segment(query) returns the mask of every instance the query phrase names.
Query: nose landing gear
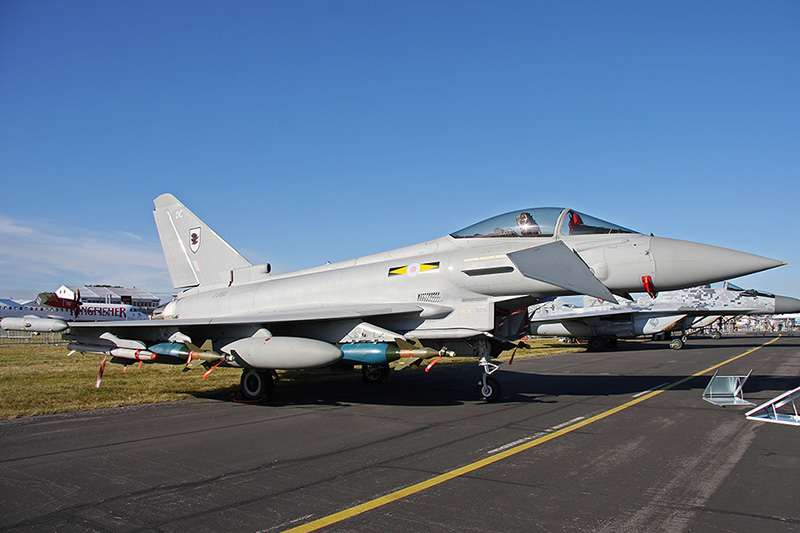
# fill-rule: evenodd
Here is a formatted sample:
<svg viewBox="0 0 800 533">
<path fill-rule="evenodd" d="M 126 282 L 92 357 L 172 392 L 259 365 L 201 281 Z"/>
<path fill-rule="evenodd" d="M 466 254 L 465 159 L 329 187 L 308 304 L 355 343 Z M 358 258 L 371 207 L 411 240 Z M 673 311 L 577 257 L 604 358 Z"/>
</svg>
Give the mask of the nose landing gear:
<svg viewBox="0 0 800 533">
<path fill-rule="evenodd" d="M 498 401 L 501 395 L 502 390 L 499 381 L 490 376 L 499 369 L 499 365 L 492 362 L 488 356 L 484 355 L 479 361 L 479 365 L 483 370 L 483 374 L 481 379 L 477 385 L 477 390 L 479 398 L 484 401 L 491 403 Z"/>
</svg>

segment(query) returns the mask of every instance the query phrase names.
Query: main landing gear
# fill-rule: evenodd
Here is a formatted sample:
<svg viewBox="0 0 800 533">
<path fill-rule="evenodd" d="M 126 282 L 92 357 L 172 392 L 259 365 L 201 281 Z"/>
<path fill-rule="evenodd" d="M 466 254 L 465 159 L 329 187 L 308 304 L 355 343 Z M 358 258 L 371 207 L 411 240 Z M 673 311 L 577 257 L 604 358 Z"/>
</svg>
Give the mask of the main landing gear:
<svg viewBox="0 0 800 533">
<path fill-rule="evenodd" d="M 683 348 L 685 344 L 687 338 L 685 335 L 678 338 L 673 338 L 671 341 L 669 345 L 671 349 L 679 350 Z"/>
<path fill-rule="evenodd" d="M 388 379 L 390 372 L 390 368 L 388 364 L 364 364 L 362 367 L 362 380 L 366 383 L 372 383 L 376 384 L 384 382 Z"/>
<path fill-rule="evenodd" d="M 240 384 L 240 391 L 243 399 L 247 401 L 258 401 L 270 395 L 274 387 L 274 380 L 273 371 L 268 370 L 244 369 L 242 373 Z"/>
<path fill-rule="evenodd" d="M 587 350 L 591 352 L 597 352 L 605 350 L 613 350 L 617 348 L 618 344 L 618 340 L 616 336 L 600 337 L 602 336 L 594 336 L 589 338 L 587 345 Z"/>
</svg>

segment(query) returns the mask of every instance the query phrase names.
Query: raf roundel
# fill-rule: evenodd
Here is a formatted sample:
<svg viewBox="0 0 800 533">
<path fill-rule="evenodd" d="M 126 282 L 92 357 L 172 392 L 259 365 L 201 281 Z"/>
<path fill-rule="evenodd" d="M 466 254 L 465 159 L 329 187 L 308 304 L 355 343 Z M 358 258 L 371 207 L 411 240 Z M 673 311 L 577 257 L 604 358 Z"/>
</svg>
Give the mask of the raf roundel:
<svg viewBox="0 0 800 533">
<path fill-rule="evenodd" d="M 438 262 L 434 262 L 430 263 L 415 263 L 399 267 L 394 267 L 389 269 L 389 276 L 406 276 L 413 277 L 419 274 L 438 270 L 440 263 Z"/>
</svg>

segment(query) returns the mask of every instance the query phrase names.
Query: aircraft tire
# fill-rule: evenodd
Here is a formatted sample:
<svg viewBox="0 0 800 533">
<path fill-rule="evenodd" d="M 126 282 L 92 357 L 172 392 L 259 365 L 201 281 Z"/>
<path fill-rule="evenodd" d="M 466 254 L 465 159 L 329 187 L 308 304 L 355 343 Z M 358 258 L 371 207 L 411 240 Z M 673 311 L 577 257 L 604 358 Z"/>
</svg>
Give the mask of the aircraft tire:
<svg viewBox="0 0 800 533">
<path fill-rule="evenodd" d="M 677 350 L 682 349 L 684 345 L 684 341 L 680 338 L 674 338 L 670 343 L 670 348 Z"/>
<path fill-rule="evenodd" d="M 389 377 L 390 369 L 388 365 L 372 364 L 362 365 L 362 380 L 367 383 L 382 383 Z"/>
<path fill-rule="evenodd" d="M 480 380 L 477 385 L 477 390 L 479 398 L 484 401 L 491 403 L 498 401 L 502 391 L 499 381 L 491 377 L 487 377 L 487 383 L 484 387 L 483 380 Z"/>
<path fill-rule="evenodd" d="M 713 338 L 711 339 L 717 340 L 721 338 L 722 336 L 721 332 L 717 331 L 714 331 L 711 336 Z"/>
<path fill-rule="evenodd" d="M 609 337 L 605 338 L 605 348 L 612 350 L 616 349 L 618 346 L 618 341 L 617 337 Z"/>
<path fill-rule="evenodd" d="M 606 348 L 606 341 L 603 337 L 595 336 L 588 339 L 587 350 L 591 352 L 600 352 Z"/>
<path fill-rule="evenodd" d="M 268 370 L 244 369 L 242 373 L 240 384 L 240 391 L 244 399 L 250 401 L 258 401 L 269 395 L 273 388 L 274 384 L 272 376 Z"/>
</svg>

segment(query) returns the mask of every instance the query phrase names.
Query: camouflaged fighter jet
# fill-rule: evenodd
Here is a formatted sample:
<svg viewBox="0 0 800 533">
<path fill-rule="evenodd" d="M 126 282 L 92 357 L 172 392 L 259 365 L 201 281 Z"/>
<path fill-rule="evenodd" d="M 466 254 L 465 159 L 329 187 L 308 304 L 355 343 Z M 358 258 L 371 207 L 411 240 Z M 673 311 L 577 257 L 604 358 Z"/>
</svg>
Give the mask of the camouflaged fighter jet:
<svg viewBox="0 0 800 533">
<path fill-rule="evenodd" d="M 560 299 L 531 307 L 530 329 L 533 335 L 566 337 L 587 340 L 587 348 L 590 352 L 616 348 L 618 338 L 634 338 L 643 336 L 668 337 L 673 333 L 681 335 L 671 340 L 670 347 L 678 350 L 684 346 L 688 332 L 708 326 L 722 317 L 732 317 L 745 314 L 762 315 L 800 312 L 800 300 L 791 297 L 779 296 L 751 289 L 745 290 L 727 281 L 721 288 L 701 287 L 659 293 L 656 297 L 643 296 L 635 301 L 627 300 L 616 304 L 584 296 L 584 307 L 571 306 Z"/>
<path fill-rule="evenodd" d="M 644 290 L 669 290 L 730 278 L 778 266 L 781 262 L 733 250 L 647 235 L 569 209 L 555 208 L 524 209 L 497 216 L 435 240 L 374 255 L 283 274 L 271 274 L 269 264 L 252 265 L 170 193 L 155 198 L 154 216 L 174 288 L 186 290 L 154 314 L 155 321 L 73 325 L 68 335 L 71 350 L 109 355 L 113 362 L 149 361 L 211 367 L 220 364 L 242 368 L 241 393 L 247 399 L 259 399 L 272 389 L 275 369 L 308 369 L 338 364 L 361 365 L 365 379 L 379 381 L 387 375 L 389 365 L 458 353 L 477 357 L 484 373 L 477 389 L 482 398 L 495 401 L 500 393 L 499 382 L 488 376 L 498 368 L 491 360 L 513 341 L 527 334 L 527 308 L 541 297 L 582 293 L 614 302 L 614 295 Z"/>
</svg>

